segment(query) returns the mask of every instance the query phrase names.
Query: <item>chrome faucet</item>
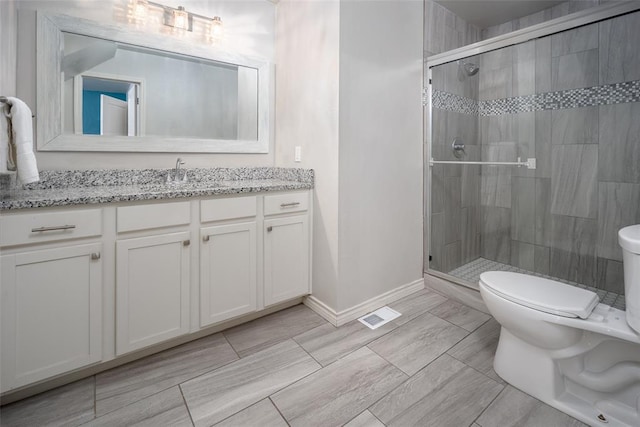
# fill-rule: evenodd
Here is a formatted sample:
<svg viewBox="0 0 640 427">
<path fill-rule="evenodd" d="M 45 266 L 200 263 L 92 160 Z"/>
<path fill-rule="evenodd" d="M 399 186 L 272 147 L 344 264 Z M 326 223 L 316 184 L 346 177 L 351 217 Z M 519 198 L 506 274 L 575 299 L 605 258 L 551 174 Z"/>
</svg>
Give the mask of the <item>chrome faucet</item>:
<svg viewBox="0 0 640 427">
<path fill-rule="evenodd" d="M 167 177 L 167 183 L 183 181 L 181 182 L 187 182 L 188 180 L 187 176 L 187 172 L 185 169 L 182 176 L 182 178 L 180 178 L 180 166 L 185 164 L 185 163 L 181 158 L 177 158 L 175 167 L 173 175 L 173 180 L 171 177 L 171 172 L 168 172 Z"/>
<path fill-rule="evenodd" d="M 185 163 L 181 158 L 177 158 L 174 173 L 174 181 L 176 181 L 180 178 L 179 177 L 180 166 L 185 164 Z"/>
</svg>

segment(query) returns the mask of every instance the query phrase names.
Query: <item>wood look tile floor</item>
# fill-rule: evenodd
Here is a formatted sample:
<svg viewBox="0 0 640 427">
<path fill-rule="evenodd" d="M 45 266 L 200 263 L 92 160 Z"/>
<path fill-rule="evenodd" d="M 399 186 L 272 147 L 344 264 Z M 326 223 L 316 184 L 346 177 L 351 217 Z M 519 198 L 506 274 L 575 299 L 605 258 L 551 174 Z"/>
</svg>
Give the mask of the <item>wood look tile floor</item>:
<svg viewBox="0 0 640 427">
<path fill-rule="evenodd" d="M 0 426 L 210 426 L 241 427 L 325 426 L 370 427 L 393 426 L 484 427 L 523 426 L 538 427 L 585 425 L 504 383 L 493 371 L 492 364 L 499 333 L 499 325 L 489 316 L 430 290 L 423 290 L 389 305 L 402 313 L 401 317 L 374 331 L 355 321 L 336 328 L 302 304 L 230 329 L 0 408 Z"/>
</svg>

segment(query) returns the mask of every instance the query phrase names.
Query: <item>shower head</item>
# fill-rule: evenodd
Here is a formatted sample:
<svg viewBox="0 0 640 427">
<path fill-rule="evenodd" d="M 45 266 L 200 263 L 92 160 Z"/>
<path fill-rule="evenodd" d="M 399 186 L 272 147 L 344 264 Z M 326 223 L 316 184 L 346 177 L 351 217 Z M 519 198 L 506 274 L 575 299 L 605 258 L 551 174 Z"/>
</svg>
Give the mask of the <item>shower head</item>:
<svg viewBox="0 0 640 427">
<path fill-rule="evenodd" d="M 480 68 L 476 64 L 464 61 L 465 60 L 460 60 L 458 61 L 459 71 L 463 72 L 466 76 L 472 76 L 478 73 L 478 72 Z"/>
</svg>

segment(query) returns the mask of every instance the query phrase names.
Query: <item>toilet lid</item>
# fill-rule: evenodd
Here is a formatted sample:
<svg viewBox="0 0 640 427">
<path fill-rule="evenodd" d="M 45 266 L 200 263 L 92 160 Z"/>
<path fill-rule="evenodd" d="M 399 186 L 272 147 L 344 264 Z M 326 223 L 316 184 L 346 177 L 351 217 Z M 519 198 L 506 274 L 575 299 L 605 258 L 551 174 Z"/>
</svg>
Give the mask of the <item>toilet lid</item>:
<svg viewBox="0 0 640 427">
<path fill-rule="evenodd" d="M 512 302 L 537 310 L 565 317 L 572 317 L 587 318 L 599 302 L 597 294 L 591 291 L 551 280 L 524 274 L 509 272 L 493 271 L 480 274 L 480 281 L 487 288 L 496 294 Z"/>
</svg>

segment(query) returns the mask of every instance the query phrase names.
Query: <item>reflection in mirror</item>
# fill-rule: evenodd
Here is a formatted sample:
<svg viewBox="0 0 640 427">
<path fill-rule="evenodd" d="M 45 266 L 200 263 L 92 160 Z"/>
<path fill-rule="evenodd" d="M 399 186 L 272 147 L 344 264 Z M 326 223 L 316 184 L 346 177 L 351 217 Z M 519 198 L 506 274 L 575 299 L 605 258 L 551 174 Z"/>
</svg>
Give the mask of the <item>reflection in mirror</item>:
<svg viewBox="0 0 640 427">
<path fill-rule="evenodd" d="M 141 127 L 141 110 L 144 106 L 140 102 L 140 97 L 142 90 L 142 81 L 135 81 L 131 78 L 123 78 L 119 76 L 108 76 L 98 77 L 86 73 L 74 77 L 74 102 L 73 106 L 74 116 L 73 129 L 64 129 L 68 132 L 73 131 L 77 134 L 91 135 L 142 136 L 144 132 Z"/>
<path fill-rule="evenodd" d="M 98 38 L 63 32 L 64 49 L 61 65 L 64 81 L 64 133 L 82 135 L 137 136 L 154 136 L 184 138 L 237 140 L 258 140 L 258 69 L 235 65 L 104 40 Z"/>
</svg>

